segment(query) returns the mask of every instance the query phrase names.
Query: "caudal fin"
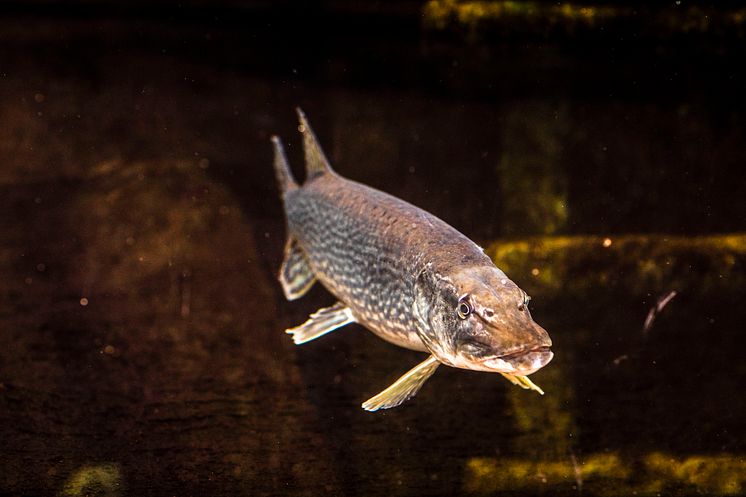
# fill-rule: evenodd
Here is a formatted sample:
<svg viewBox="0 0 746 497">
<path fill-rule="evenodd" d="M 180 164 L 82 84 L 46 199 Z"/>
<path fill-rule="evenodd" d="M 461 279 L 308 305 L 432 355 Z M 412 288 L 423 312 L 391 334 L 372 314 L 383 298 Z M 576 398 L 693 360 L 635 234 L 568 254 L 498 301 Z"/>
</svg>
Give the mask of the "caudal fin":
<svg viewBox="0 0 746 497">
<path fill-rule="evenodd" d="M 272 136 L 271 140 L 273 144 L 274 152 L 274 167 L 278 184 L 278 186 L 282 196 L 284 197 L 286 191 L 298 188 L 298 185 L 291 172 L 289 166 L 282 144 L 277 136 Z"/>
<path fill-rule="evenodd" d="M 305 115 L 301 109 L 297 108 L 300 124 L 299 129 L 303 136 L 304 151 L 306 166 L 306 181 L 333 171 Z"/>
</svg>

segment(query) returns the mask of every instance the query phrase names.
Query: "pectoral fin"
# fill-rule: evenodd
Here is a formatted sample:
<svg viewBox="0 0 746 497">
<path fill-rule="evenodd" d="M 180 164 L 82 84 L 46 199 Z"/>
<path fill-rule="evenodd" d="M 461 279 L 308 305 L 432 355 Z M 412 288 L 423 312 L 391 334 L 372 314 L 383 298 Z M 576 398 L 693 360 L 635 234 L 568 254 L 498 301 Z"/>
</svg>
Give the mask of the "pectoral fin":
<svg viewBox="0 0 746 497">
<path fill-rule="evenodd" d="M 514 375 L 507 373 L 500 373 L 508 380 L 515 385 L 519 386 L 524 389 L 527 389 L 537 391 L 540 395 L 544 395 L 544 391 L 540 387 L 535 384 L 526 376 L 518 375 Z"/>
<path fill-rule="evenodd" d="M 279 277 L 285 295 L 288 300 L 294 300 L 304 295 L 312 286 L 316 280 L 316 278 L 305 254 L 293 237 L 289 237 L 285 246 L 284 257 L 281 267 Z"/>
<path fill-rule="evenodd" d="M 286 333 L 291 334 L 296 345 L 305 343 L 319 337 L 355 321 L 350 309 L 340 302 L 328 308 L 323 308 L 312 314 L 306 322 L 299 326 L 286 330 Z"/>
<path fill-rule="evenodd" d="M 383 391 L 362 404 L 363 409 L 370 411 L 375 411 L 379 409 L 388 409 L 399 405 L 415 395 L 420 389 L 424 383 L 436 370 L 440 363 L 432 354 L 430 357 L 410 370 L 402 376 L 390 386 Z"/>
</svg>

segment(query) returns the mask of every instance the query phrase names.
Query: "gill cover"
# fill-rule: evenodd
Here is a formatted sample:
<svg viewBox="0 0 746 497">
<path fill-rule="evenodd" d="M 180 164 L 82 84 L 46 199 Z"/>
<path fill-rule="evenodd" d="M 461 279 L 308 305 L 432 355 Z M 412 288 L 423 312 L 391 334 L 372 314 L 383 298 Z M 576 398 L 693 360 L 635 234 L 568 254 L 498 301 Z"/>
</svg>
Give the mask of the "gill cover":
<svg viewBox="0 0 746 497">
<path fill-rule="evenodd" d="M 462 322 L 455 311 L 457 304 L 456 288 L 448 279 L 439 274 L 428 264 L 419 274 L 415 281 L 414 292 L 414 313 L 418 323 L 417 330 L 418 335 L 429 350 L 444 363 L 450 364 L 448 357 L 454 353 L 453 342 L 453 333 L 459 329 Z M 449 308 L 454 312 L 448 312 Z"/>
</svg>

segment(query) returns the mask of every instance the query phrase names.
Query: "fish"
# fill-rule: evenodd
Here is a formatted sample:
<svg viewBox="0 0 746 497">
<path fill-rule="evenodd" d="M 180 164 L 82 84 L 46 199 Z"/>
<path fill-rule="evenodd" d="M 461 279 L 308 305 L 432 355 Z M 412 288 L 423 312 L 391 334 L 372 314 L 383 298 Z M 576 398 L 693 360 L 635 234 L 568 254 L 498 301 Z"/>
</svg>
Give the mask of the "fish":
<svg viewBox="0 0 746 497">
<path fill-rule="evenodd" d="M 534 321 L 528 308 L 530 297 L 500 269 L 493 262 L 477 244 L 439 218 L 401 199 L 341 176 L 333 170 L 303 111 L 297 108 L 305 160 L 305 180 L 302 185 L 294 179 L 280 137 L 272 136 L 274 168 L 286 219 L 287 237 L 278 278 L 288 301 L 303 297 L 318 280 L 336 299 L 336 304 L 313 313 L 305 323 L 287 330 L 296 345 L 307 343 L 352 323 L 358 323 L 385 341 L 404 348 L 428 354 L 427 358 L 408 371 L 388 387 L 362 404 L 363 410 L 372 411 L 396 407 L 415 395 L 441 364 L 457 368 L 498 373 L 522 388 L 544 392 L 527 377 L 548 364 L 553 357 L 552 342 L 547 332 Z"/>
</svg>

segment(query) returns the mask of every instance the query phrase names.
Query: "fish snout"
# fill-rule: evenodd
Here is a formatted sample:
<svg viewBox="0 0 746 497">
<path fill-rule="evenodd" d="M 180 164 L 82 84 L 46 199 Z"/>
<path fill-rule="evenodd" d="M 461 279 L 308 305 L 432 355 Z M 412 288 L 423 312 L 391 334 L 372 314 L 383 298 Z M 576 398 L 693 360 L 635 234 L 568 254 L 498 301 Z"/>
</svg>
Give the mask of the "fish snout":
<svg viewBox="0 0 746 497">
<path fill-rule="evenodd" d="M 551 338 L 546 330 L 535 322 L 533 322 L 534 333 L 538 347 L 544 347 L 548 348 L 552 346 L 552 342 Z"/>
<path fill-rule="evenodd" d="M 554 355 L 550 348 L 553 343 L 547 331 L 543 327 L 532 321 L 535 342 L 528 345 L 527 350 L 525 353 L 514 356 L 510 362 L 511 362 L 518 372 L 517 374 L 528 375 L 543 367 L 551 361 Z"/>
<path fill-rule="evenodd" d="M 506 358 L 513 366 L 516 370 L 516 373 L 522 375 L 529 375 L 540 369 L 549 363 L 552 359 L 554 355 L 552 351 L 547 347 L 542 347 L 511 358 Z"/>
<path fill-rule="evenodd" d="M 539 325 L 532 321 L 529 336 L 523 335 L 524 340 L 520 347 L 515 348 L 511 351 L 505 354 L 485 360 L 484 365 L 493 371 L 504 372 L 517 375 L 530 375 L 545 366 L 553 359 L 554 355 L 550 348 L 552 345 L 552 341 L 546 330 Z"/>
</svg>

